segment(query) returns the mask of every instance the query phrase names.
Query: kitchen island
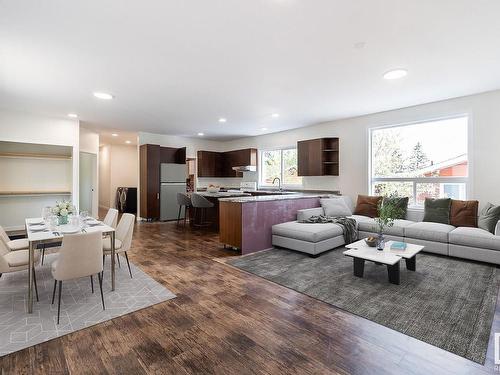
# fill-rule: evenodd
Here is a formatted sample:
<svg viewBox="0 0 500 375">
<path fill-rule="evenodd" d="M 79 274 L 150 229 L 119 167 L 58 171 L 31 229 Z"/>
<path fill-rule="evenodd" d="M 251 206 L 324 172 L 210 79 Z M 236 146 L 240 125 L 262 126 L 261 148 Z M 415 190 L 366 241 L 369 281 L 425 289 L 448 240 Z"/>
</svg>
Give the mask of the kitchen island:
<svg viewBox="0 0 500 375">
<path fill-rule="evenodd" d="M 242 192 L 216 192 L 212 193 L 205 191 L 197 191 L 196 193 L 204 197 L 215 205 L 211 208 L 206 209 L 204 216 L 204 221 L 211 223 L 210 226 L 212 230 L 218 230 L 219 226 L 219 199 L 224 198 L 231 198 L 233 199 L 241 197 L 251 197 L 251 194 Z M 194 209 L 190 209 L 189 212 L 190 223 L 194 225 L 195 219 L 199 221 L 199 213 L 198 218 L 194 218 L 195 214 Z M 190 195 L 191 193 L 187 194 Z"/>
<path fill-rule="evenodd" d="M 219 219 L 220 241 L 226 245 L 232 246 L 241 250 L 242 255 L 266 249 L 272 248 L 272 226 L 284 222 L 296 220 L 296 214 L 297 210 L 309 208 L 320 207 L 319 199 L 326 196 L 323 194 L 292 194 L 288 195 L 274 195 L 245 197 L 219 198 Z"/>
</svg>

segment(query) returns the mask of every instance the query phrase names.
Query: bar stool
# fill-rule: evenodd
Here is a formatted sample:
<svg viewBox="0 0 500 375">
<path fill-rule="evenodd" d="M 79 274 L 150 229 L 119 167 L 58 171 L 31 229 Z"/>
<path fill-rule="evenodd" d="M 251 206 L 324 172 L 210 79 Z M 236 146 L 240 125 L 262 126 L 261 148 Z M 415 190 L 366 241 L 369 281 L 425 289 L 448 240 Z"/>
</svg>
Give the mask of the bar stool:
<svg viewBox="0 0 500 375">
<path fill-rule="evenodd" d="M 195 219 L 194 226 L 201 227 L 205 227 L 211 225 L 211 223 L 209 222 L 204 222 L 205 212 L 207 208 L 211 208 L 215 205 L 207 199 L 201 195 L 194 192 L 191 196 L 191 203 L 195 210 L 194 215 Z M 196 223 L 196 215 L 199 208 L 201 210 L 199 223 Z"/>
<path fill-rule="evenodd" d="M 177 225 L 179 224 L 181 213 L 182 208 L 184 205 L 184 226 L 186 225 L 187 213 L 188 208 L 190 208 L 192 204 L 191 205 L 191 200 L 189 196 L 185 193 L 177 193 L 177 202 L 179 206 Z"/>
</svg>

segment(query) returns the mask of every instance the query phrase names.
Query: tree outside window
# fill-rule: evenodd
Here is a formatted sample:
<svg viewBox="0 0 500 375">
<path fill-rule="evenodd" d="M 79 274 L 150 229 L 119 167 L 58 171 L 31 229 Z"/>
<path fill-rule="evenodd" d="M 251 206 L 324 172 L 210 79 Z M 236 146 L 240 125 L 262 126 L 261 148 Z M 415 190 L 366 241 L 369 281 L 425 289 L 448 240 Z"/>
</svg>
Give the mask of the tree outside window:
<svg viewBox="0 0 500 375">
<path fill-rule="evenodd" d="M 427 122 L 371 130 L 371 194 L 384 195 L 394 194 L 410 197 L 410 202 L 415 205 L 423 205 L 425 198 L 433 198 L 448 197 L 456 199 L 466 199 L 468 170 L 467 138 L 468 130 L 468 116 Z"/>
<path fill-rule="evenodd" d="M 276 177 L 280 178 L 281 182 L 283 186 L 296 186 L 302 184 L 302 177 L 298 177 L 297 148 L 290 148 L 291 149 L 261 151 L 260 186 L 273 186 L 273 181 Z"/>
</svg>

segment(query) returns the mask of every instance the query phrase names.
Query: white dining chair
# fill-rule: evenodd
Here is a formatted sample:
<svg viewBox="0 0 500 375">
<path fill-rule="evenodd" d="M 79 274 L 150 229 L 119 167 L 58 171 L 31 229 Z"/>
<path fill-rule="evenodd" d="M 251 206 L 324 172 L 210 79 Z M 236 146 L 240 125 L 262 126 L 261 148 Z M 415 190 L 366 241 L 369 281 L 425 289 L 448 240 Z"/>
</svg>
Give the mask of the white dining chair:
<svg viewBox="0 0 500 375">
<path fill-rule="evenodd" d="M 57 260 L 52 263 L 52 274 L 54 278 L 54 286 L 52 298 L 52 305 L 54 302 L 56 290 L 56 286 L 59 285 L 58 292 L 58 305 L 57 324 L 59 324 L 62 287 L 63 280 L 64 281 L 90 276 L 92 291 L 93 293 L 93 275 L 97 274 L 99 282 L 103 310 L 105 310 L 104 298 L 102 287 L 102 274 L 103 269 L 102 258 L 102 236 L 101 232 L 91 232 L 64 236 Z"/>
<path fill-rule="evenodd" d="M 20 239 L 11 240 L 7 234 L 2 226 L 0 226 L 0 238 L 6 245 L 10 250 L 14 251 L 18 250 L 29 249 L 29 243 L 28 239 L 24 238 Z"/>
<path fill-rule="evenodd" d="M 132 274 L 129 261 L 127 252 L 131 246 L 135 220 L 135 215 L 128 213 L 124 213 L 121 218 L 116 228 L 115 239 L 115 252 L 117 256 L 122 253 L 124 254 L 126 259 L 131 279 L 132 278 Z M 104 265 L 106 255 L 111 255 L 111 240 L 108 236 L 103 241 L 103 263 Z"/>
<path fill-rule="evenodd" d="M 3 241 L 0 241 L 0 278 L 4 273 L 8 273 L 20 271 L 24 271 L 29 269 L 29 250 L 24 249 L 12 251 Z M 39 301 L 38 294 L 36 279 L 35 266 L 33 268 L 34 283 L 36 296 L 37 301 Z M 34 257 L 34 266 L 39 262 L 40 256 L 39 252 L 35 252 Z"/>
<path fill-rule="evenodd" d="M 107 213 L 104 219 L 103 218 L 103 223 L 113 228 L 116 228 L 117 224 L 118 216 L 118 210 L 113 208 L 110 208 Z"/>
</svg>

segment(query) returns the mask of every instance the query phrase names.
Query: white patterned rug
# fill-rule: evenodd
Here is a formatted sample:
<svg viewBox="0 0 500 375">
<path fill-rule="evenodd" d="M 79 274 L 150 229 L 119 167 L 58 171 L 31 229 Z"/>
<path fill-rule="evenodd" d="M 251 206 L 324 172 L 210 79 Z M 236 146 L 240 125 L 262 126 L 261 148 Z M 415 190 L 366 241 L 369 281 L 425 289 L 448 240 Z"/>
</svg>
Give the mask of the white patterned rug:
<svg viewBox="0 0 500 375">
<path fill-rule="evenodd" d="M 111 292 L 110 267 L 110 258 L 106 259 L 103 288 L 106 310 L 102 309 L 98 279 L 94 275 L 94 295 L 91 291 L 91 283 L 89 277 L 76 280 L 63 282 L 61 308 L 60 324 L 57 326 L 57 291 L 54 305 L 51 305 L 52 294 L 54 282 L 50 271 L 51 263 L 57 258 L 57 254 L 46 254 L 43 266 L 38 266 L 36 270 L 39 298 L 39 302 L 34 301 L 32 314 L 26 313 L 27 291 L 27 272 L 22 271 L 9 274 L 3 274 L 0 280 L 0 356 L 5 355 L 48 340 L 65 335 L 84 328 L 172 299 L 175 295 L 131 263 L 133 278 L 130 278 L 125 258 L 121 257 L 121 269 L 116 262 L 116 290 Z"/>
</svg>

